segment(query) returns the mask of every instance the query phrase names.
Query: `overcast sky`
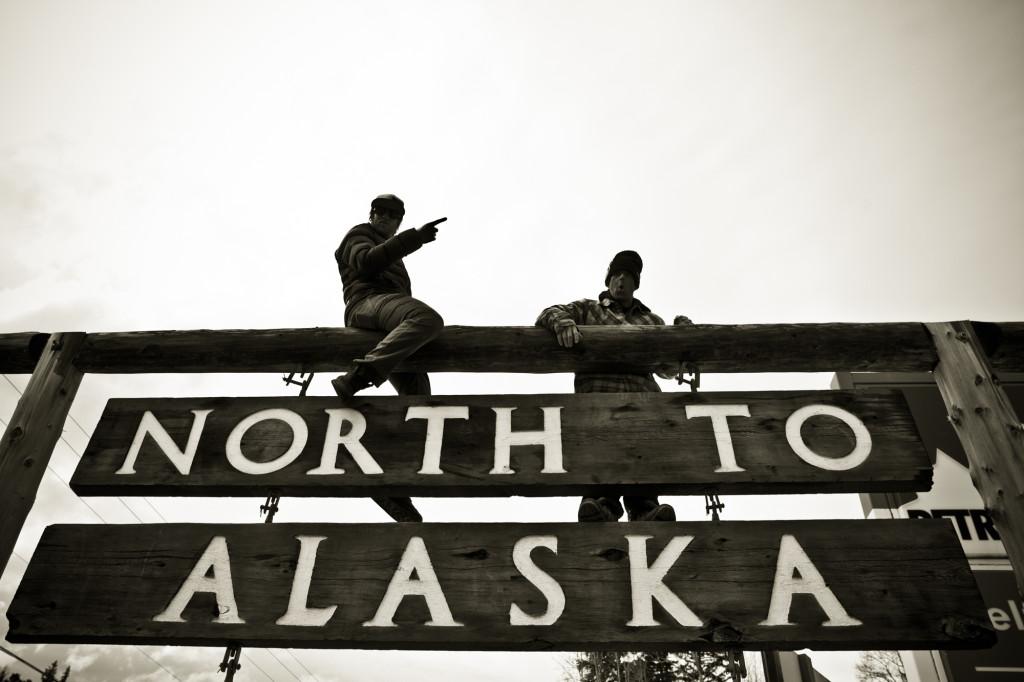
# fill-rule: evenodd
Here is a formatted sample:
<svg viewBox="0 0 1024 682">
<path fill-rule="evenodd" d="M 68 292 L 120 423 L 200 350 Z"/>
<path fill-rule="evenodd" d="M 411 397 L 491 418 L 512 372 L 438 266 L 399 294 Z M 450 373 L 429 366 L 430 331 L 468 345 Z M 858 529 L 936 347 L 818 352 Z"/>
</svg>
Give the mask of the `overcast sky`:
<svg viewBox="0 0 1024 682">
<path fill-rule="evenodd" d="M 390 191 L 406 200 L 406 228 L 446 215 L 438 239 L 407 259 L 416 295 L 431 303 L 451 325 L 531 325 L 543 306 L 599 295 L 611 255 L 632 248 L 645 259 L 639 298 L 668 320 L 683 313 L 698 323 L 743 323 L 1024 320 L 1024 4 L 1014 0 L 734 0 L 317 2 L 81 0 L 0 0 L 0 332 L 343 326 L 343 304 L 333 252 L 346 229 L 366 219 L 371 197 Z M 151 522 L 219 519 L 257 523 L 260 500 L 216 501 L 76 499 L 65 485 L 107 398 L 135 396 L 294 395 L 278 376 L 87 376 L 31 518 L 0 585 L 2 606 L 9 601 L 43 526 L 57 522 Z M 236 680 L 340 680 L 406 679 L 555 680 L 561 675 L 558 655 L 252 650 Z M 74 666 L 74 681 L 220 680 L 221 650 L 82 646 L 38 647 L 5 645 L 44 668 L 55 657 Z M 574 519 L 576 500 L 421 501 L 428 521 Z M 727 500 L 726 518 L 859 517 L 856 496 Z M 435 375 L 435 393 L 571 393 L 571 375 Z M 364 500 L 285 501 L 279 520 L 387 521 L 374 504 Z M 828 388 L 829 375 L 703 376 L 703 390 Z M 0 418 L 7 422 L 28 376 L 0 378 Z M 814 661 L 835 682 L 853 679 L 848 657 Z M 672 499 L 682 519 L 703 519 L 703 499 Z M 310 394 L 331 395 L 327 376 L 316 376 Z"/>
</svg>

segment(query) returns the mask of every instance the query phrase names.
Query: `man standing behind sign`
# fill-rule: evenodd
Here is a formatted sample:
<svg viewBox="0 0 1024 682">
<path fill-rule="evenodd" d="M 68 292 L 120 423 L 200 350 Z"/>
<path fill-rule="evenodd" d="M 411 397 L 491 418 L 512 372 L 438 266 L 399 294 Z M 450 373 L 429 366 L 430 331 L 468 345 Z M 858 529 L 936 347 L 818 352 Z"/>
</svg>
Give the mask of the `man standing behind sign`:
<svg viewBox="0 0 1024 682">
<path fill-rule="evenodd" d="M 639 286 L 643 263 L 636 251 L 623 251 L 616 254 L 609 265 L 604 282 L 607 288 L 597 300 L 583 299 L 564 305 L 555 305 L 545 309 L 535 323 L 552 331 L 561 346 L 570 348 L 584 339 L 577 325 L 663 325 L 665 321 L 632 295 Z M 576 373 L 574 384 L 575 393 L 660 392 L 661 388 L 650 374 L 604 373 Z M 675 511 L 670 505 L 659 503 L 657 498 L 626 496 L 622 498 L 630 521 L 642 520 L 675 521 Z M 578 511 L 578 521 L 617 521 L 623 514 L 623 508 L 616 495 L 611 497 L 584 496 Z M 690 319 L 678 316 L 675 323 L 690 323 Z"/>
<path fill-rule="evenodd" d="M 395 195 L 383 194 L 372 200 L 369 222 L 355 226 L 348 231 L 335 253 L 344 293 L 346 326 L 382 331 L 388 333 L 374 349 L 356 362 L 356 369 L 332 380 L 332 386 L 344 405 L 350 402 L 355 393 L 372 385 L 379 386 L 387 379 L 401 395 L 431 395 L 429 376 L 421 372 L 395 372 L 394 368 L 410 355 L 437 336 L 444 327 L 442 317 L 425 303 L 412 297 L 410 277 L 402 259 L 436 238 L 438 224 L 447 219 L 442 217 L 420 227 L 397 232 L 405 213 L 404 202 Z M 422 521 L 421 517 L 409 498 L 373 499 L 398 521 Z"/>
</svg>

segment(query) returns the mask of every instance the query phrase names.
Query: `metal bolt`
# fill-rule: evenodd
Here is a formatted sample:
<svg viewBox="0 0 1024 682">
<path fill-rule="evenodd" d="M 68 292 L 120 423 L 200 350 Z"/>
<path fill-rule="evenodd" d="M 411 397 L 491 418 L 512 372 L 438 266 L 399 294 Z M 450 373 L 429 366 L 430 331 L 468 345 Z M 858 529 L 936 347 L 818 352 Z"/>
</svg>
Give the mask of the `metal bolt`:
<svg viewBox="0 0 1024 682">
<path fill-rule="evenodd" d="M 953 414 L 947 415 L 947 421 L 951 423 L 956 426 L 960 425 L 960 421 L 959 417 L 961 416 L 962 412 L 961 408 L 954 404 L 950 406 L 951 413 Z"/>
</svg>

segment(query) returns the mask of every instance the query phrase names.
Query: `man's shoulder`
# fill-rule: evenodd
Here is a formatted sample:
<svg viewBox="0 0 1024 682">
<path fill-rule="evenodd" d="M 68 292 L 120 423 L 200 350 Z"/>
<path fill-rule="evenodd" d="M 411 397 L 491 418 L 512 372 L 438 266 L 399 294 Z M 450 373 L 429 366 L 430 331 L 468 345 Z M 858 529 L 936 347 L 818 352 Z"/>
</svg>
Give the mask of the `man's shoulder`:
<svg viewBox="0 0 1024 682">
<path fill-rule="evenodd" d="M 375 231 L 369 223 L 362 223 L 352 227 L 347 231 L 342 239 L 342 244 L 353 239 L 361 240 L 366 239 L 377 242 L 377 236 Z"/>
<path fill-rule="evenodd" d="M 356 233 L 365 233 L 369 234 L 373 233 L 373 227 L 368 223 L 361 223 L 352 227 L 346 232 L 346 236 Z"/>
</svg>

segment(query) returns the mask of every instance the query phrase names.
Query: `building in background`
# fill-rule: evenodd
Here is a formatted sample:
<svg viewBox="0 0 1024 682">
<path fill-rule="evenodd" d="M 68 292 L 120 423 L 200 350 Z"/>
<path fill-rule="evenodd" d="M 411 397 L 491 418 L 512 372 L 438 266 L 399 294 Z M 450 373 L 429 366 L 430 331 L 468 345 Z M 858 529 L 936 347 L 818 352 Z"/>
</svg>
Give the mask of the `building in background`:
<svg viewBox="0 0 1024 682">
<path fill-rule="evenodd" d="M 865 516 L 869 518 L 948 518 L 956 528 L 998 636 L 997 644 L 992 649 L 964 651 L 920 651 L 900 652 L 909 682 L 1009 682 L 1024 679 L 1024 609 L 1008 559 L 997 529 L 986 511 L 981 497 L 971 481 L 966 454 L 952 426 L 946 419 L 947 410 L 931 373 L 836 373 L 832 383 L 832 389 L 883 388 L 900 388 L 905 395 L 922 440 L 935 466 L 932 490 L 921 493 L 861 493 Z M 1024 413 L 1024 374 L 1000 374 L 1001 384 L 1018 416 Z"/>
</svg>

